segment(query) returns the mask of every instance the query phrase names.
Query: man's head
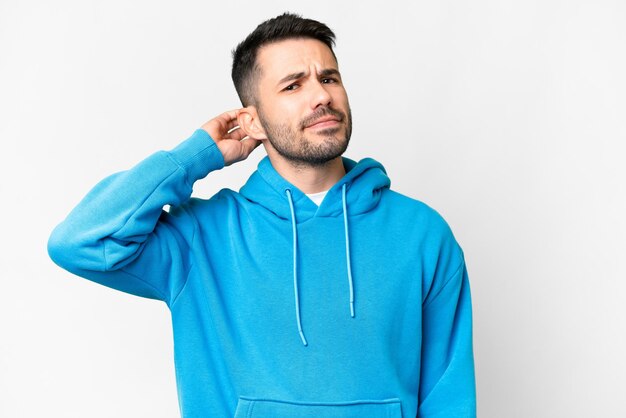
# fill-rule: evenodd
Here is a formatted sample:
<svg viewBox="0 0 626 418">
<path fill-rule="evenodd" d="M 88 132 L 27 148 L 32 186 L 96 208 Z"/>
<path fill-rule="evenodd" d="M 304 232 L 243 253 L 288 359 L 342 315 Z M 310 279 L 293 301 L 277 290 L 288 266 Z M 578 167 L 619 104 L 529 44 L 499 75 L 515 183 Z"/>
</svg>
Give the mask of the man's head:
<svg viewBox="0 0 626 418">
<path fill-rule="evenodd" d="M 251 138 L 263 140 L 270 157 L 277 155 L 293 163 L 317 166 L 325 163 L 341 155 L 347 147 L 351 133 L 351 115 L 347 95 L 343 86 L 336 59 L 332 48 L 334 44 L 334 34 L 325 24 L 291 14 L 284 14 L 261 23 L 234 51 L 232 77 L 244 108 L 239 118 L 239 124 Z"/>
<path fill-rule="evenodd" d="M 281 15 L 263 22 L 240 43 L 233 51 L 233 62 L 231 75 L 236 89 L 243 106 L 255 105 L 257 97 L 256 85 L 260 74 L 260 68 L 257 60 L 258 52 L 263 46 L 289 39 L 315 39 L 325 44 L 334 55 L 332 49 L 335 43 L 335 34 L 327 25 L 314 20 L 306 19 L 294 14 L 285 13 Z"/>
</svg>

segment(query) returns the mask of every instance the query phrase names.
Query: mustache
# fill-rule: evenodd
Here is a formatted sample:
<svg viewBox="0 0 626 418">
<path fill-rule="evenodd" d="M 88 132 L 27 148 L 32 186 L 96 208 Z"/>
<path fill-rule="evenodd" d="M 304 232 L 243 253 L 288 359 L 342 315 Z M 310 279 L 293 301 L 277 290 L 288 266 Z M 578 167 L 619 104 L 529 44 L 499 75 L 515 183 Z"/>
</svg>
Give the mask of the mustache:
<svg viewBox="0 0 626 418">
<path fill-rule="evenodd" d="M 345 116 L 343 112 L 331 108 L 327 106 L 324 106 L 319 108 L 310 115 L 303 119 L 300 123 L 300 128 L 303 129 L 315 123 L 317 119 L 319 119 L 325 116 L 330 115 L 336 117 L 340 122 L 344 120 Z"/>
</svg>

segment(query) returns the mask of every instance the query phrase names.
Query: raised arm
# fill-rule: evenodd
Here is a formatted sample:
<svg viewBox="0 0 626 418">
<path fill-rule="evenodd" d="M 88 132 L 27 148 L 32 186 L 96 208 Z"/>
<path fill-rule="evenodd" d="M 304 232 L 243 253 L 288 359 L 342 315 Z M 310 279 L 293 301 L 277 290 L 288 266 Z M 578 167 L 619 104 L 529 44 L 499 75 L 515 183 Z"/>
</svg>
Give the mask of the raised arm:
<svg viewBox="0 0 626 418">
<path fill-rule="evenodd" d="M 184 283 L 189 266 L 189 247 L 193 239 L 196 223 L 192 215 L 183 211 L 174 217 L 163 211 L 164 205 L 179 206 L 190 198 L 194 182 L 206 176 L 209 172 L 244 159 L 258 146 L 259 141 L 247 139 L 237 125 L 237 111 L 233 110 L 220 115 L 205 124 L 188 139 L 172 150 L 158 152 L 150 156 L 131 169 L 109 176 L 96 185 L 51 234 L 48 244 L 49 256 L 59 265 L 73 273 L 116 289 L 146 297 L 170 301 Z"/>
</svg>

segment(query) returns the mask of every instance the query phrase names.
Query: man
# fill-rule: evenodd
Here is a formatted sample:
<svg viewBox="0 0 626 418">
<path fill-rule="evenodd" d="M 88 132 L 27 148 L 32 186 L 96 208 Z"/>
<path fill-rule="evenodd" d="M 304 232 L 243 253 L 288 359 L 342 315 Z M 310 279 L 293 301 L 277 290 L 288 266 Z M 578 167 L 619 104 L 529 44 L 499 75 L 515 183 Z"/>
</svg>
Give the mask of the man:
<svg viewBox="0 0 626 418">
<path fill-rule="evenodd" d="M 428 206 L 392 191 L 383 167 L 371 158 L 356 162 L 342 157 L 351 136 L 351 112 L 335 56 L 333 32 L 324 24 L 286 13 L 259 25 L 234 51 L 233 79 L 244 108 L 223 113 L 205 124 L 172 151 L 155 153 L 128 171 L 113 175 L 100 182 L 53 232 L 48 249 L 55 262 L 77 275 L 126 292 L 165 301 L 171 312 L 174 330 L 176 370 L 181 412 L 184 417 L 341 417 L 475 417 L 475 398 L 469 285 L 462 252 L 442 218 Z M 246 158 L 261 143 L 268 153 L 239 193 L 224 189 L 208 200 L 190 198 L 194 182 L 214 171 Z"/>
</svg>

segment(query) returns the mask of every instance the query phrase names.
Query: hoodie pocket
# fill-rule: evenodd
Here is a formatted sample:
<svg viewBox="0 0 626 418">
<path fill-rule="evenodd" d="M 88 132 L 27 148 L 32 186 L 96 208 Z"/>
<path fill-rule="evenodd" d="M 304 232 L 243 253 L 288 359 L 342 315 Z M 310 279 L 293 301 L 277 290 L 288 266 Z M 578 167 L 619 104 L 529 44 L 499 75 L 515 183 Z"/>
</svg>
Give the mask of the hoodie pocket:
<svg viewBox="0 0 626 418">
<path fill-rule="evenodd" d="M 240 397 L 237 406 L 234 418 L 366 418 L 401 418 L 401 404 L 399 399 L 373 400 L 363 400 L 343 402 L 319 403 L 311 403 L 292 401 L 287 401 Z"/>
</svg>

